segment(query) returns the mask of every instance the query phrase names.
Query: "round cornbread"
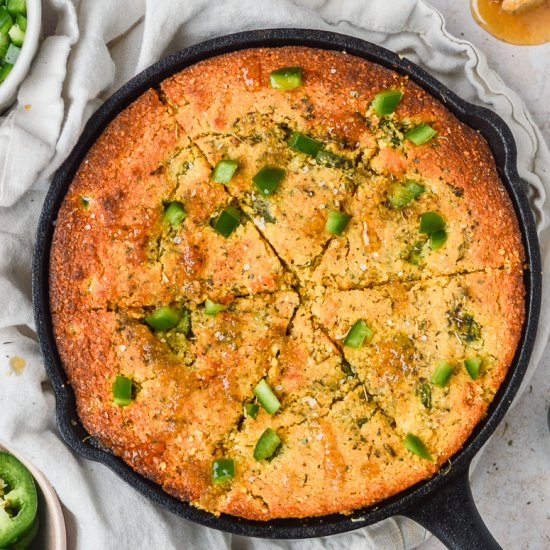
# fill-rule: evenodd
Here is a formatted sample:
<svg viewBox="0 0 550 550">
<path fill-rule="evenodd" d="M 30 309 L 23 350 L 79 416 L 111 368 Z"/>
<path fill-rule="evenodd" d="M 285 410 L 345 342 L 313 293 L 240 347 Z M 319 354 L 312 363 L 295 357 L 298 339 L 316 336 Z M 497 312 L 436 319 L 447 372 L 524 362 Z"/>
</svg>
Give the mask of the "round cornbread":
<svg viewBox="0 0 550 550">
<path fill-rule="evenodd" d="M 457 120 L 440 102 L 402 75 L 346 53 L 299 47 L 247 49 L 204 61 L 183 70 L 142 95 L 111 122 L 84 159 L 59 210 L 51 253 L 50 301 L 57 348 L 76 398 L 80 418 L 87 431 L 141 474 L 161 485 L 167 492 L 213 514 L 225 513 L 260 520 L 342 513 L 374 504 L 432 475 L 458 451 L 487 410 L 514 357 L 524 321 L 523 247 L 513 206 L 497 174 L 494 159 L 480 134 Z M 163 306 L 190 320 L 186 328 L 154 329 L 146 319 Z M 301 67 L 302 83 L 290 91 L 270 87 L 270 72 L 287 67 Z M 263 378 L 282 405 L 271 415 L 261 405 L 256 416 L 246 406 L 258 403 L 253 391 Z M 265 196 L 252 179 L 266 165 L 284 169 L 284 177 L 272 193 Z M 316 139 L 328 153 L 323 160 L 288 146 L 294 131 Z M 386 89 L 404 92 L 395 112 L 379 117 L 371 102 Z M 253 451 L 268 427 L 282 440 L 270 457 L 256 460 Z M 432 232 L 420 232 L 421 218 L 433 211 L 444 221 L 444 240 L 436 246 Z M 221 213 L 231 206 L 241 212 L 240 224 L 226 237 L 214 228 Z M 132 401 L 125 406 L 113 402 L 113 384 L 121 375 L 132 381 Z M 238 168 L 226 185 L 213 180 L 213 168 L 223 159 L 235 160 Z M 220 483 L 211 479 L 214 460 L 233 459 L 235 475 Z M 325 230 L 330 211 L 346 212 L 352 218 L 339 235 Z M 428 142 L 417 145 L 405 135 L 423 122 L 438 132 Z M 411 181 L 422 191 L 397 206 L 392 196 Z M 368 331 L 359 345 L 350 345 L 349 330 L 362 319 Z M 167 205 L 176 202 L 183 206 L 186 216 L 175 223 L 166 220 Z M 216 315 L 205 312 L 206 300 L 225 306 Z M 480 367 L 476 377 L 465 367 L 466 359 Z M 443 363 L 449 371 L 444 379 L 436 374 Z"/>
</svg>

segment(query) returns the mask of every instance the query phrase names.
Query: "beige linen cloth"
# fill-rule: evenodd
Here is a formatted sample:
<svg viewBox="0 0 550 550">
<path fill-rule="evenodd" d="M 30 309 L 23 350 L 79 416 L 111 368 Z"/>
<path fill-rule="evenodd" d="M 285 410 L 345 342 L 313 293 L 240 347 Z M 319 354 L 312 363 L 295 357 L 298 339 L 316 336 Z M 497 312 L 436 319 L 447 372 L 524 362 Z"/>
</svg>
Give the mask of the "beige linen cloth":
<svg viewBox="0 0 550 550">
<path fill-rule="evenodd" d="M 520 99 L 487 66 L 484 56 L 466 42 L 447 35 L 440 14 L 423 1 L 383 0 L 44 0 L 44 39 L 29 75 L 20 90 L 17 104 L 0 122 L 0 338 L 0 438 L 33 462 L 53 483 L 66 509 L 69 548 L 130 550 L 187 548 L 196 550 L 225 549 L 261 550 L 276 549 L 404 549 L 416 547 L 428 536 L 424 530 L 406 518 L 396 518 L 348 534 L 308 541 L 266 541 L 232 536 L 192 524 L 148 502 L 103 466 L 76 457 L 61 441 L 54 422 L 54 398 L 47 380 L 33 328 L 31 301 L 31 255 L 37 219 L 53 172 L 69 153 L 87 119 L 112 92 L 137 73 L 165 55 L 208 38 L 242 30 L 273 27 L 296 27 L 325 29 L 364 38 L 402 54 L 423 67 L 468 101 L 489 105 L 510 125 L 518 144 L 520 172 L 536 214 L 545 267 L 547 272 L 549 238 L 546 190 L 550 188 L 550 154 Z M 545 290 L 539 337 L 533 353 L 531 372 L 536 366 L 545 346 L 550 326 L 548 294 Z M 11 371 L 8 361 L 17 354 L 28 362 L 19 376 Z"/>
</svg>

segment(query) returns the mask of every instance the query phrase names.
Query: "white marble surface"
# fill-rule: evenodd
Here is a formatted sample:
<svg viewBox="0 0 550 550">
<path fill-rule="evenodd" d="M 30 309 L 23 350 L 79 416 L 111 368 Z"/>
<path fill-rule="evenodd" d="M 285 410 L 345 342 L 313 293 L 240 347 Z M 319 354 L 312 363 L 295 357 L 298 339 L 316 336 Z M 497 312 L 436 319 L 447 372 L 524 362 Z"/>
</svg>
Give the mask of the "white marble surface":
<svg viewBox="0 0 550 550">
<path fill-rule="evenodd" d="M 479 463 L 472 475 L 472 487 L 475 501 L 486 524 L 504 549 L 539 550 L 550 549 L 550 437 L 546 417 L 550 401 L 550 346 L 548 346 L 544 357 L 532 380 L 529 390 L 514 409 L 510 411 L 489 442 Z M 447 22 L 447 30 L 456 36 L 465 38 L 486 54 L 490 66 L 498 72 L 506 83 L 522 97 L 548 143 L 550 143 L 550 44 L 526 47 L 509 45 L 497 40 L 476 25 L 470 14 L 467 0 L 431 0 L 431 4 L 443 14 Z M 433 538 L 421 546 L 419 550 L 439 550 L 445 547 Z"/>
</svg>

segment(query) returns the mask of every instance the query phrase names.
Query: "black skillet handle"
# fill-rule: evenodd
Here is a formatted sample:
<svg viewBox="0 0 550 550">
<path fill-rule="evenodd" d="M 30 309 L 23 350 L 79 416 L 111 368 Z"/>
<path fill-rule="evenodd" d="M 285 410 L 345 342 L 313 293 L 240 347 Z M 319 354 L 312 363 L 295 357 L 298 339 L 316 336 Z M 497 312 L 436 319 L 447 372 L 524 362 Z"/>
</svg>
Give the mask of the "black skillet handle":
<svg viewBox="0 0 550 550">
<path fill-rule="evenodd" d="M 466 471 L 457 475 L 447 483 L 420 502 L 406 509 L 403 514 L 426 528 L 451 550 L 502 550 L 485 525 L 475 506 L 466 469 Z"/>
</svg>

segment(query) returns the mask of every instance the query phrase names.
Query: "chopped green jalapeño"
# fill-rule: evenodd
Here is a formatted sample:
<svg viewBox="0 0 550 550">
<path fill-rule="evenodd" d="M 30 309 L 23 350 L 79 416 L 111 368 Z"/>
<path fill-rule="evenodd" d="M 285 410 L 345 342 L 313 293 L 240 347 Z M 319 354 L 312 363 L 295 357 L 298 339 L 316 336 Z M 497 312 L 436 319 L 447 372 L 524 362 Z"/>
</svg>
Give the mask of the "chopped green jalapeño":
<svg viewBox="0 0 550 550">
<path fill-rule="evenodd" d="M 211 470 L 211 476 L 212 482 L 216 484 L 223 483 L 229 481 L 233 479 L 235 474 L 235 464 L 233 459 L 223 458 L 213 460 Z"/>
<path fill-rule="evenodd" d="M 438 132 L 426 123 L 422 123 L 411 130 L 405 134 L 405 137 L 416 145 L 421 145 L 426 143 L 432 139 Z"/>
<path fill-rule="evenodd" d="M 395 111 L 404 93 L 400 90 L 387 90 L 377 94 L 373 100 L 371 106 L 376 115 L 380 117 L 392 114 Z"/>
<path fill-rule="evenodd" d="M 349 330 L 344 339 L 344 346 L 349 347 L 355 349 L 360 349 L 362 346 L 365 339 L 370 339 L 374 334 L 372 330 L 368 327 L 366 323 L 363 319 L 358 319 Z"/>
<path fill-rule="evenodd" d="M 4 81 L 7 77 L 11 71 L 13 67 L 13 64 L 8 63 L 4 63 L 0 68 L 0 83 Z"/>
<path fill-rule="evenodd" d="M 25 32 L 20 28 L 18 24 L 14 24 L 10 29 L 8 33 L 9 37 L 14 45 L 20 47 L 22 46 L 25 38 Z"/>
<path fill-rule="evenodd" d="M 26 0 L 8 0 L 4 2 L 8 11 L 12 16 L 16 16 L 18 14 L 25 16 L 27 15 Z"/>
<path fill-rule="evenodd" d="M 277 433 L 270 428 L 267 428 L 260 437 L 255 447 L 253 454 L 255 460 L 258 461 L 271 458 L 282 442 Z"/>
<path fill-rule="evenodd" d="M 163 220 L 174 228 L 178 228 L 185 219 L 187 215 L 185 211 L 184 207 L 182 203 L 177 201 L 166 203 L 163 216 Z"/>
<path fill-rule="evenodd" d="M 269 414 L 273 414 L 275 412 L 279 409 L 281 405 L 278 399 L 271 389 L 267 382 L 263 378 L 257 385 L 254 390 L 254 394 L 262 406 Z"/>
<path fill-rule="evenodd" d="M 113 399 L 114 403 L 120 406 L 125 406 L 129 405 L 132 401 L 132 397 L 133 383 L 131 379 L 123 375 L 117 375 L 115 381 L 112 386 L 112 391 Z"/>
<path fill-rule="evenodd" d="M 326 220 L 325 229 L 327 232 L 337 236 L 341 235 L 346 228 L 352 216 L 340 211 L 330 210 Z"/>
<path fill-rule="evenodd" d="M 216 231 L 224 237 L 228 238 L 238 226 L 240 222 L 240 218 L 241 214 L 236 208 L 229 206 L 221 212 L 221 213 L 214 223 L 213 227 L 215 231 Z"/>
<path fill-rule="evenodd" d="M 1 5 L 0 8 L 0 35 L 7 35 L 9 31 L 13 24 L 13 20 L 10 14 L 7 10 L 5 6 Z"/>
<path fill-rule="evenodd" d="M 433 373 L 431 378 L 431 382 L 441 387 L 445 386 L 453 372 L 453 367 L 448 362 L 444 361 L 440 361 L 437 366 Z"/>
<path fill-rule="evenodd" d="M 391 187 L 388 193 L 388 200 L 392 207 L 396 209 L 401 209 L 409 205 L 425 191 L 425 187 L 416 181 L 409 180 L 403 183 L 397 184 Z"/>
<path fill-rule="evenodd" d="M 261 191 L 263 195 L 269 195 L 274 192 L 285 176 L 285 170 L 275 166 L 264 166 L 253 176 L 252 180 L 259 191 Z"/>
<path fill-rule="evenodd" d="M 443 229 L 430 234 L 430 249 L 435 250 L 440 249 L 446 243 L 448 236 L 446 231 Z"/>
<path fill-rule="evenodd" d="M 181 317 L 179 312 L 169 307 L 162 307 L 157 309 L 145 318 L 146 323 L 154 330 L 159 331 L 163 331 L 168 330 L 177 325 Z"/>
<path fill-rule="evenodd" d="M 227 307 L 226 305 L 220 304 L 214 302 L 209 299 L 206 299 L 204 306 L 205 306 L 205 313 L 210 316 L 215 316 L 220 312 L 226 309 Z"/>
<path fill-rule="evenodd" d="M 271 88 L 281 90 L 291 90 L 302 85 L 302 71 L 301 67 L 295 66 L 291 67 L 286 67 L 275 70 L 270 73 L 270 84 Z"/>
<path fill-rule="evenodd" d="M 16 23 L 19 28 L 24 32 L 26 32 L 27 26 L 27 18 L 23 15 L 19 13 L 16 16 Z"/>
<path fill-rule="evenodd" d="M 211 176 L 213 181 L 218 183 L 225 184 L 229 183 L 238 167 L 237 161 L 231 160 L 226 159 L 218 161 L 213 171 Z"/>
<path fill-rule="evenodd" d="M 431 234 L 445 229 L 446 225 L 445 221 L 437 212 L 429 211 L 431 212 L 426 212 L 421 215 L 419 227 L 419 232 L 423 234 Z"/>
<path fill-rule="evenodd" d="M 5 63 L 9 64 L 14 65 L 20 55 L 21 49 L 20 47 L 16 46 L 12 43 L 11 42 L 4 58 Z"/>
<path fill-rule="evenodd" d="M 420 457 L 430 461 L 434 461 L 432 457 L 428 451 L 425 445 L 420 438 L 415 435 L 411 433 L 407 433 L 404 441 L 404 445 L 406 449 Z"/>
<path fill-rule="evenodd" d="M 288 141 L 288 146 L 292 149 L 305 154 L 313 156 L 316 156 L 323 146 L 322 143 L 306 135 L 299 132 L 293 131 Z"/>
<path fill-rule="evenodd" d="M 245 406 L 245 412 L 247 417 L 250 417 L 254 419 L 256 418 L 259 411 L 259 406 L 255 403 L 247 403 Z"/>
<path fill-rule="evenodd" d="M 479 373 L 482 361 L 480 357 L 475 357 L 464 360 L 464 364 L 466 369 L 468 373 L 472 379 L 476 379 Z"/>
</svg>

